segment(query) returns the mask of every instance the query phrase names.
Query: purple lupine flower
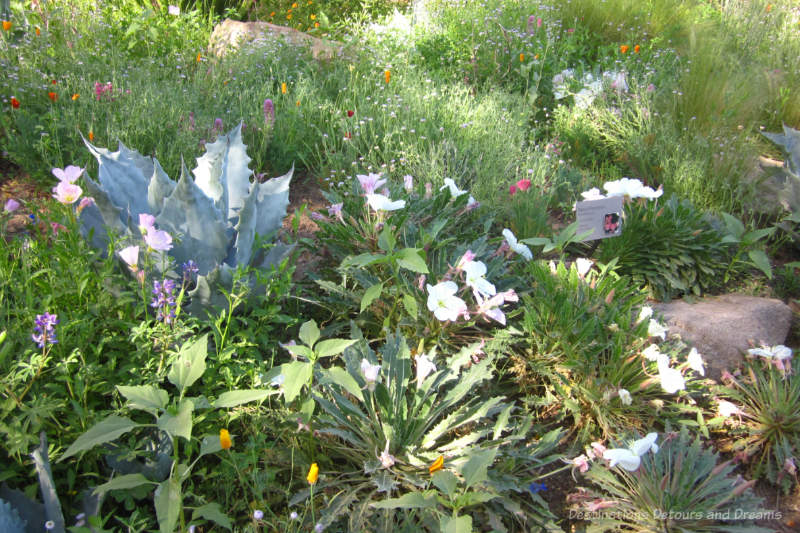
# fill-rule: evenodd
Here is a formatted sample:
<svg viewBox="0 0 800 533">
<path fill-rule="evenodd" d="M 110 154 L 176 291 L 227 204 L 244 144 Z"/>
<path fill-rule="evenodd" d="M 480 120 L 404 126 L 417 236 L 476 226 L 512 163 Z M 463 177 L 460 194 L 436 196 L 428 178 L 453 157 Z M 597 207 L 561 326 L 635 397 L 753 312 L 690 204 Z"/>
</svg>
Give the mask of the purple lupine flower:
<svg viewBox="0 0 800 533">
<path fill-rule="evenodd" d="M 157 320 L 162 321 L 166 324 L 171 324 L 176 315 L 174 309 L 176 305 L 175 299 L 173 293 L 175 287 L 175 283 L 172 279 L 165 278 L 162 283 L 154 279 L 153 297 L 150 306 L 158 310 L 157 316 Z"/>
<path fill-rule="evenodd" d="M 264 100 L 263 107 L 263 111 L 266 124 L 271 126 L 275 120 L 275 111 L 273 101 L 268 98 Z"/>
<path fill-rule="evenodd" d="M 48 344 L 51 345 L 57 343 L 56 333 L 54 328 L 59 322 L 56 314 L 49 314 L 47 312 L 41 315 L 37 315 L 35 321 L 34 333 L 32 336 L 33 341 L 36 342 L 39 348 L 45 348 Z"/>
<path fill-rule="evenodd" d="M 193 275 L 199 271 L 197 264 L 191 259 L 186 262 L 182 264 L 182 272 L 184 284 L 192 280 Z"/>
</svg>

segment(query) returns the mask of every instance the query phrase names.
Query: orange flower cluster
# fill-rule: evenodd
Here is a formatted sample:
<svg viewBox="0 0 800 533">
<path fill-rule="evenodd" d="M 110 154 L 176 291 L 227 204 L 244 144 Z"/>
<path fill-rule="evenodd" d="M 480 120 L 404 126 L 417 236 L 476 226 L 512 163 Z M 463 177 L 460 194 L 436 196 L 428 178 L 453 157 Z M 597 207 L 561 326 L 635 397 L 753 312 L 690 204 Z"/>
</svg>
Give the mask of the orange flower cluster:
<svg viewBox="0 0 800 533">
<path fill-rule="evenodd" d="M 11 21 L 3 20 L 2 22 L 2 26 L 4 31 L 8 31 L 12 28 L 12 24 L 13 25 Z"/>
</svg>

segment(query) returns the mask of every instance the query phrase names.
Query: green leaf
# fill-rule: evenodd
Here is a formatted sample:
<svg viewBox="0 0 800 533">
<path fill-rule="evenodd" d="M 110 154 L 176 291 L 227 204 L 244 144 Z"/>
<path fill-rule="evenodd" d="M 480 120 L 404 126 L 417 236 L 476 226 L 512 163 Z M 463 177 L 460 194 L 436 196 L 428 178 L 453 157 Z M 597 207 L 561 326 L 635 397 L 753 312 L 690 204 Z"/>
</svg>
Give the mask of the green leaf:
<svg viewBox="0 0 800 533">
<path fill-rule="evenodd" d="M 226 392 L 220 395 L 218 399 L 213 402 L 213 407 L 218 408 L 229 408 L 255 401 L 260 401 L 265 399 L 269 395 L 270 391 L 266 390 L 250 389 L 245 390 L 237 390 Z"/>
<path fill-rule="evenodd" d="M 341 367 L 332 367 L 329 369 L 324 371 L 321 384 L 328 383 L 334 383 L 340 386 L 346 391 L 363 402 L 364 400 L 363 394 L 354 377 Z"/>
<path fill-rule="evenodd" d="M 417 491 L 404 494 L 398 498 L 391 498 L 370 504 L 373 508 L 384 509 L 413 508 L 434 508 L 437 504 L 435 491 L 426 491 L 424 492 Z"/>
<path fill-rule="evenodd" d="M 357 256 L 344 258 L 340 266 L 341 268 L 358 267 L 363 267 L 375 263 L 386 262 L 388 258 L 383 254 L 375 254 L 365 253 Z"/>
<path fill-rule="evenodd" d="M 461 468 L 461 473 L 464 479 L 466 488 L 469 488 L 488 479 L 487 471 L 489 466 L 493 463 L 497 453 L 497 449 L 490 449 L 472 453 L 467 462 Z"/>
<path fill-rule="evenodd" d="M 160 532 L 163 533 L 174 533 L 175 529 L 183 503 L 180 484 L 178 479 L 170 478 L 159 484 L 155 491 L 154 500 Z"/>
<path fill-rule="evenodd" d="M 194 404 L 190 401 L 185 399 L 181 402 L 176 414 L 171 413 L 169 409 L 159 417 L 157 423 L 158 428 L 166 432 L 173 438 L 177 436 L 182 437 L 187 440 L 191 439 L 192 424 L 193 426 L 192 415 Z"/>
<path fill-rule="evenodd" d="M 391 253 L 396 245 L 396 239 L 391 229 L 390 225 L 386 224 L 383 229 L 379 236 L 378 243 L 378 247 L 382 250 L 388 253 Z"/>
<path fill-rule="evenodd" d="M 436 487 L 447 496 L 452 498 L 455 494 L 458 483 L 458 478 L 451 472 L 447 470 L 439 470 L 433 475 L 431 480 Z"/>
<path fill-rule="evenodd" d="M 126 398 L 128 402 L 127 406 L 134 409 L 144 410 L 155 415 L 161 410 L 165 408 L 169 400 L 168 392 L 153 385 L 137 386 L 124 386 L 118 385 L 117 388 L 121 395 Z"/>
<path fill-rule="evenodd" d="M 443 533 L 472 533 L 472 520 L 471 516 L 467 515 L 455 517 L 445 515 L 440 518 L 440 531 Z"/>
<path fill-rule="evenodd" d="M 282 370 L 281 372 L 284 377 L 283 388 L 285 401 L 288 403 L 292 402 L 299 394 L 303 386 L 309 383 L 312 376 L 313 368 L 312 363 L 299 361 L 295 361 L 281 365 Z"/>
<path fill-rule="evenodd" d="M 192 521 L 202 518 L 210 520 L 223 527 L 229 530 L 232 530 L 232 523 L 230 519 L 221 509 L 220 505 L 217 503 L 209 503 L 193 510 Z"/>
<path fill-rule="evenodd" d="M 749 250 L 748 253 L 749 256 L 754 265 L 758 268 L 766 275 L 768 279 L 772 279 L 772 270 L 770 262 L 767 256 L 764 251 L 760 250 Z"/>
<path fill-rule="evenodd" d="M 316 343 L 320 336 L 320 332 L 315 321 L 313 319 L 302 324 L 299 331 L 299 338 L 304 344 L 310 348 Z"/>
<path fill-rule="evenodd" d="M 78 438 L 65 452 L 56 462 L 60 462 L 78 453 L 92 448 L 97 445 L 112 441 L 131 430 L 137 427 L 141 427 L 144 425 L 138 424 L 127 418 L 113 415 L 98 423 Z"/>
<path fill-rule="evenodd" d="M 418 308 L 416 299 L 412 295 L 408 294 L 403 294 L 402 301 L 403 305 L 408 313 L 412 318 L 416 319 L 418 315 Z"/>
<path fill-rule="evenodd" d="M 414 248 L 405 248 L 396 253 L 396 261 L 399 266 L 417 273 L 428 274 L 429 271 L 422 256 L 418 253 L 420 249 Z"/>
<path fill-rule="evenodd" d="M 179 356 L 172 365 L 169 373 L 167 377 L 171 383 L 177 387 L 182 395 L 186 389 L 198 380 L 204 374 L 206 367 L 205 361 L 207 354 L 207 333 L 189 345 L 188 342 L 182 346 Z"/>
<path fill-rule="evenodd" d="M 339 354 L 358 340 L 353 339 L 328 339 L 320 342 L 317 346 L 315 351 L 318 357 L 328 357 Z"/>
<path fill-rule="evenodd" d="M 111 490 L 121 490 L 134 488 L 146 484 L 151 484 L 156 485 L 156 483 L 149 480 L 139 472 L 134 474 L 130 474 L 118 476 L 107 482 L 95 488 L 93 494 L 99 495 Z"/>
<path fill-rule="evenodd" d="M 383 283 L 378 283 L 369 287 L 365 292 L 361 300 L 360 307 L 360 313 L 367 309 L 371 305 L 373 301 L 379 297 L 382 291 L 383 287 Z"/>
<path fill-rule="evenodd" d="M 724 221 L 729 233 L 738 239 L 745 233 L 746 229 L 742 222 L 737 218 L 727 213 L 722 212 L 721 215 L 723 217 Z"/>
<path fill-rule="evenodd" d="M 313 359 L 313 354 L 312 350 L 308 346 L 300 345 L 284 345 L 285 348 L 292 354 L 296 356 L 301 356 L 309 360 Z"/>
<path fill-rule="evenodd" d="M 207 435 L 203 437 L 198 458 L 210 454 L 215 453 L 223 449 L 222 448 L 220 440 L 219 435 Z"/>
</svg>

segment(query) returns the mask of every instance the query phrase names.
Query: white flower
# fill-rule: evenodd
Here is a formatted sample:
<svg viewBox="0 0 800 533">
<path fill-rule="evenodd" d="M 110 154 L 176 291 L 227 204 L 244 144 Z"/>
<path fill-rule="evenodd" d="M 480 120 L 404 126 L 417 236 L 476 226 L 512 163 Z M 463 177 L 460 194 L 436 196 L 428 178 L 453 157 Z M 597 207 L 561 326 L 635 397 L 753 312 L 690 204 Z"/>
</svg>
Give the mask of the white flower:
<svg viewBox="0 0 800 533">
<path fill-rule="evenodd" d="M 610 461 L 609 468 L 612 468 L 618 464 L 623 468 L 629 471 L 634 471 L 638 469 L 641 463 L 641 456 L 650 451 L 657 453 L 659 448 L 655 443 L 657 437 L 657 433 L 649 433 L 643 438 L 632 443 L 629 449 L 620 448 L 604 450 L 603 454 L 603 458 Z"/>
<path fill-rule="evenodd" d="M 620 196 L 627 196 L 631 198 L 637 198 L 641 197 L 649 199 L 654 199 L 660 197 L 663 193 L 663 189 L 653 190 L 652 188 L 644 186 L 641 180 L 624 177 L 622 179 L 605 183 L 604 185 L 609 197 Z"/>
<path fill-rule="evenodd" d="M 662 388 L 667 394 L 673 394 L 685 389 L 685 380 L 681 372 L 668 366 L 668 359 L 665 355 L 663 359 L 659 358 L 658 365 L 658 370 Z"/>
<path fill-rule="evenodd" d="M 448 188 L 450 192 L 451 197 L 455 198 L 463 194 L 465 194 L 469 191 L 464 190 L 460 190 L 456 185 L 453 179 L 449 178 L 444 178 L 444 185 L 439 189 L 440 191 Z"/>
<path fill-rule="evenodd" d="M 464 264 L 462 269 L 465 274 L 465 282 L 470 288 L 484 296 L 492 296 L 496 294 L 496 289 L 494 285 L 484 278 L 487 271 L 486 265 L 481 261 L 469 261 Z"/>
<path fill-rule="evenodd" d="M 574 97 L 575 107 L 579 109 L 587 109 L 593 102 L 596 96 L 596 92 L 588 88 L 584 88 L 579 91 Z"/>
<path fill-rule="evenodd" d="M 777 345 L 772 347 L 767 346 L 763 346 L 760 348 L 748 349 L 747 352 L 751 355 L 756 355 L 768 358 L 773 358 L 782 361 L 791 358 L 793 354 L 792 349 L 782 345 Z"/>
<path fill-rule="evenodd" d="M 663 195 L 663 190 L 660 186 L 657 190 L 653 190 L 651 187 L 645 186 L 639 192 L 639 197 L 645 198 L 649 200 L 657 199 Z"/>
<path fill-rule="evenodd" d="M 366 196 L 368 204 L 376 211 L 392 211 L 404 208 L 405 206 L 405 201 L 401 200 L 393 201 L 385 195 L 379 194 L 367 194 Z"/>
<path fill-rule="evenodd" d="M 53 168 L 52 171 L 53 175 L 61 182 L 73 183 L 81 176 L 85 169 L 72 165 L 70 165 L 63 169 L 57 168 Z"/>
<path fill-rule="evenodd" d="M 404 188 L 408 193 L 412 192 L 413 188 L 413 177 L 410 175 L 405 175 L 403 179 L 404 179 Z"/>
<path fill-rule="evenodd" d="M 519 243 L 514 235 L 511 230 L 507 228 L 503 230 L 502 234 L 511 249 L 515 252 L 521 255 L 528 260 L 532 260 L 532 253 L 526 245 Z"/>
<path fill-rule="evenodd" d="M 358 180 L 364 193 L 368 195 L 374 193 L 375 190 L 386 183 L 386 179 L 382 179 L 380 174 L 369 173 L 368 175 L 357 175 L 356 177 Z"/>
<path fill-rule="evenodd" d="M 690 368 L 698 373 L 702 376 L 706 375 L 703 366 L 704 368 L 704 362 L 701 356 L 696 349 L 697 348 L 692 348 L 689 353 L 687 357 L 687 361 Z"/>
<path fill-rule="evenodd" d="M 659 447 L 655 443 L 659 434 L 652 432 L 647 434 L 644 438 L 635 441 L 631 446 L 631 450 L 638 455 L 641 456 L 650 451 L 657 454 Z"/>
<path fill-rule="evenodd" d="M 575 263 L 579 277 L 584 278 L 591 268 L 593 264 L 592 260 L 584 258 L 576 258 Z"/>
<path fill-rule="evenodd" d="M 582 192 L 581 195 L 585 201 L 604 199 L 605 197 L 600 191 L 599 189 L 595 187 L 587 191 Z"/>
<path fill-rule="evenodd" d="M 477 208 L 480 204 L 474 197 L 470 195 L 468 199 L 468 202 L 466 206 L 468 209 L 472 209 Z"/>
<path fill-rule="evenodd" d="M 416 382 L 417 388 L 420 388 L 429 374 L 436 371 L 437 369 L 435 365 L 425 354 L 415 355 L 416 367 Z"/>
<path fill-rule="evenodd" d="M 138 266 L 139 246 L 130 246 L 123 249 L 118 252 L 119 255 L 126 264 L 135 272 Z"/>
<path fill-rule="evenodd" d="M 653 309 L 648 306 L 643 306 L 641 309 L 636 321 L 637 324 L 652 317 L 653 313 Z"/>
<path fill-rule="evenodd" d="M 373 365 L 364 357 L 361 362 L 361 370 L 367 383 L 367 387 L 370 391 L 374 390 L 376 381 L 377 381 L 381 367 L 380 365 Z"/>
<path fill-rule="evenodd" d="M 395 463 L 395 459 L 392 455 L 388 453 L 390 441 L 387 439 L 385 447 L 383 451 L 378 458 L 383 468 L 391 468 Z"/>
<path fill-rule="evenodd" d="M 657 361 L 660 354 L 659 346 L 655 344 L 650 344 L 646 349 L 642 351 L 642 355 L 649 361 Z"/>
<path fill-rule="evenodd" d="M 175 5 L 168 5 L 168 14 L 172 16 L 179 16 L 180 14 L 180 7 Z"/>
<path fill-rule="evenodd" d="M 718 400 L 718 411 L 721 417 L 729 417 L 733 415 L 739 415 L 743 414 L 740 408 L 734 404 L 728 401 L 724 400 Z"/>
<path fill-rule="evenodd" d="M 648 337 L 659 337 L 663 340 L 665 340 L 668 329 L 664 326 L 654 319 L 650 319 L 648 327 Z"/>
<path fill-rule="evenodd" d="M 445 281 L 433 286 L 426 284 L 426 288 L 429 295 L 427 301 L 427 306 L 429 310 L 433 312 L 436 318 L 441 321 L 456 321 L 460 315 L 467 315 L 467 305 L 462 299 L 455 296 L 458 288 L 455 282 L 449 281 Z"/>
<path fill-rule="evenodd" d="M 622 404 L 628 406 L 632 404 L 632 397 L 630 393 L 627 389 L 622 388 L 617 391 Z"/>
</svg>

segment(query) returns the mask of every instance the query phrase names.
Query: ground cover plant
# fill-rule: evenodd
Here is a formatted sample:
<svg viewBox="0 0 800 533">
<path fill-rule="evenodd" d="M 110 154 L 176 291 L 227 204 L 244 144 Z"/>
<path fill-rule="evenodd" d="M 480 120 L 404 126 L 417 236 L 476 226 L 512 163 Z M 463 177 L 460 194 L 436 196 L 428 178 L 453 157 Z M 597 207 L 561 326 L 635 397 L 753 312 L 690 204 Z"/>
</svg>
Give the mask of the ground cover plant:
<svg viewBox="0 0 800 533">
<path fill-rule="evenodd" d="M 0 2 L 0 192 L 0 424 L 1 448 L 0 529 L 38 531 L 756 531 L 795 527 L 774 513 L 778 500 L 755 497 L 752 488 L 795 496 L 800 438 L 793 345 L 753 346 L 742 367 L 723 374 L 720 385 L 707 378 L 705 355 L 669 334 L 652 301 L 738 291 L 776 295 L 798 306 L 797 132 L 800 128 L 800 10 L 790 2 L 441 0 L 340 2 L 270 1 L 50 3 Z M 269 39 L 218 58 L 206 50 L 210 32 L 225 16 L 285 25 L 342 44 L 342 54 L 324 61 L 282 39 Z M 620 236 L 588 242 L 573 214 L 576 201 L 622 198 Z M 759 172 L 758 154 L 772 157 L 771 172 Z"/>
</svg>

